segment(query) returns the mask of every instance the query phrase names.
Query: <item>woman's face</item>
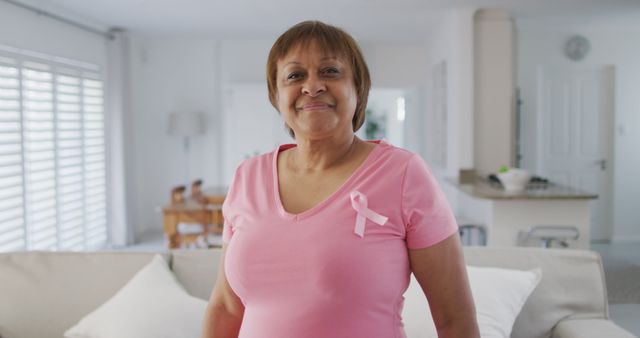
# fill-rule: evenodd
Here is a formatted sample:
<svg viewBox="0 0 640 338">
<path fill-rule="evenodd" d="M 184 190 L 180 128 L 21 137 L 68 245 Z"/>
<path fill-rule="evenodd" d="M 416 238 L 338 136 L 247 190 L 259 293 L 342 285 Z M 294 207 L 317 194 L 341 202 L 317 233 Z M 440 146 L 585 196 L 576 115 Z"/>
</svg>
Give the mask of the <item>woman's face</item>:
<svg viewBox="0 0 640 338">
<path fill-rule="evenodd" d="M 357 94 L 355 89 L 353 72 L 349 64 L 342 59 L 329 54 L 319 48 L 318 43 L 312 42 L 305 48 L 295 47 L 277 63 L 277 100 L 278 108 L 288 126 L 294 131 L 297 139 L 304 138 L 312 140 L 324 138 L 347 133 L 353 134 L 352 120 L 354 115 L 357 102 Z"/>
</svg>

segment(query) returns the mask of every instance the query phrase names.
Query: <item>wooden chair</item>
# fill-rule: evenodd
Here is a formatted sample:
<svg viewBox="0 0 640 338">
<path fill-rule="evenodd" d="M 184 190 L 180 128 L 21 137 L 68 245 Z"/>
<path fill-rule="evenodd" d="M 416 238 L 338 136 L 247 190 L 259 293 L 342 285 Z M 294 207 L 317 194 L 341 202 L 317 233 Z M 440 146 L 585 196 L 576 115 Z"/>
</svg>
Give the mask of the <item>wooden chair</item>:
<svg viewBox="0 0 640 338">
<path fill-rule="evenodd" d="M 173 204 L 180 203 L 184 203 L 185 199 L 184 192 L 185 194 L 186 189 L 184 185 L 179 186 L 175 187 L 171 190 L 171 203 Z"/>
<path fill-rule="evenodd" d="M 185 197 L 185 186 L 177 186 L 171 190 L 171 204 L 162 208 L 163 216 L 165 237 L 169 248 L 173 249 L 183 247 L 202 247 L 213 244 L 208 243 L 209 234 L 221 235 L 223 228 L 223 217 L 221 208 L 226 196 L 226 188 L 221 188 L 217 187 L 209 189 L 202 189 L 203 181 L 199 179 L 191 183 L 191 190 L 189 195 Z"/>
<path fill-rule="evenodd" d="M 175 187 L 171 190 L 171 205 L 163 210 L 164 216 L 164 226 L 169 248 L 182 248 L 207 247 L 208 228 L 211 223 L 211 212 L 203 199 L 201 188 L 202 180 L 198 180 L 193 182 L 191 189 L 191 195 L 187 199 L 185 196 L 186 187 L 182 185 Z"/>
<path fill-rule="evenodd" d="M 191 196 L 194 197 L 202 196 L 202 185 L 203 181 L 200 179 L 198 179 L 193 182 L 191 186 Z"/>
</svg>

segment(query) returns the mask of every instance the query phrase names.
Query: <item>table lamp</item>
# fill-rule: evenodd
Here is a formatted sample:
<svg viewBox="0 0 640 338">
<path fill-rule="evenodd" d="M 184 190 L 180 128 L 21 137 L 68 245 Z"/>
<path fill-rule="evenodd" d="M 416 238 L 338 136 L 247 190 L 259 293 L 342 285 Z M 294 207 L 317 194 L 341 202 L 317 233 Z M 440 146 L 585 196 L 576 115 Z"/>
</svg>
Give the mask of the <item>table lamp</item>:
<svg viewBox="0 0 640 338">
<path fill-rule="evenodd" d="M 174 136 L 178 136 L 183 138 L 183 148 L 185 156 L 184 162 L 185 168 L 185 186 L 189 185 L 190 176 L 189 169 L 189 152 L 190 138 L 205 133 L 205 125 L 202 112 L 173 112 L 169 114 L 168 125 L 168 134 Z"/>
</svg>

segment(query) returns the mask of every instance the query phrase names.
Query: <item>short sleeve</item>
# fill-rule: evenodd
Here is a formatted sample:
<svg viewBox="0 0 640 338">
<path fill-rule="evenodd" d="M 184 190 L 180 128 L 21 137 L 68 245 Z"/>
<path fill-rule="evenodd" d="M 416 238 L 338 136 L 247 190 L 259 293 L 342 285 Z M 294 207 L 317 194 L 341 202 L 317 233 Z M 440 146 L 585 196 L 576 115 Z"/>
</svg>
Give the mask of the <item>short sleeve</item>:
<svg viewBox="0 0 640 338">
<path fill-rule="evenodd" d="M 454 215 L 444 195 L 431 171 L 420 156 L 414 154 L 409 160 L 406 169 L 402 190 L 402 210 L 405 223 L 407 247 L 411 249 L 424 248 L 435 244 L 447 238 L 458 231 Z"/>
</svg>

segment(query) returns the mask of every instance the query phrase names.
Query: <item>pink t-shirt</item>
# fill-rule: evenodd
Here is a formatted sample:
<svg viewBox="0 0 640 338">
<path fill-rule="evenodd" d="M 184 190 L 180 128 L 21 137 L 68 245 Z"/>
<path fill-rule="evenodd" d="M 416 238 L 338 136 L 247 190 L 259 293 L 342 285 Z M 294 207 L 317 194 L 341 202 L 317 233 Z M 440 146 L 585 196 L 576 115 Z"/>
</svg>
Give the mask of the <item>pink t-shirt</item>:
<svg viewBox="0 0 640 338">
<path fill-rule="evenodd" d="M 277 153 L 296 145 L 284 145 L 272 152 L 244 161 L 237 170 L 223 207 L 225 222 L 223 238 L 228 245 L 225 266 L 226 275 L 230 285 L 246 307 L 239 337 L 244 338 L 405 338 L 401 316 L 404 292 L 408 286 L 410 271 L 407 249 L 425 248 L 445 239 L 457 231 L 455 220 L 446 200 L 427 166 L 419 156 L 381 141 L 371 152 L 368 157 L 344 184 L 328 198 L 311 209 L 299 214 L 292 214 L 285 211 L 280 201 L 277 176 Z"/>
</svg>

